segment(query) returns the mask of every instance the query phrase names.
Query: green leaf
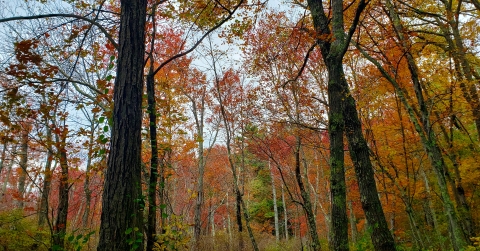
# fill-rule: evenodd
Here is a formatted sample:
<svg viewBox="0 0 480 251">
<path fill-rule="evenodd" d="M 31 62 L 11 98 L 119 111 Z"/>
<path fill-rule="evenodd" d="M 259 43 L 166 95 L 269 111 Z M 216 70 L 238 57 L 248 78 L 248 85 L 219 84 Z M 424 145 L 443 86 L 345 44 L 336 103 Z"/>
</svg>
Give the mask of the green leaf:
<svg viewBox="0 0 480 251">
<path fill-rule="evenodd" d="M 104 137 L 106 138 L 101 139 L 101 143 L 106 144 L 108 142 L 108 138 Z"/>
<path fill-rule="evenodd" d="M 127 228 L 129 229 L 126 229 L 125 233 L 126 235 L 130 234 L 133 230 L 132 228 Z"/>
<path fill-rule="evenodd" d="M 99 117 L 99 121 L 98 119 L 99 123 L 104 123 L 105 119 L 105 117 L 101 116 L 103 117 Z"/>
<path fill-rule="evenodd" d="M 104 132 L 108 132 L 109 130 L 109 126 L 107 125 L 103 127 Z"/>
</svg>

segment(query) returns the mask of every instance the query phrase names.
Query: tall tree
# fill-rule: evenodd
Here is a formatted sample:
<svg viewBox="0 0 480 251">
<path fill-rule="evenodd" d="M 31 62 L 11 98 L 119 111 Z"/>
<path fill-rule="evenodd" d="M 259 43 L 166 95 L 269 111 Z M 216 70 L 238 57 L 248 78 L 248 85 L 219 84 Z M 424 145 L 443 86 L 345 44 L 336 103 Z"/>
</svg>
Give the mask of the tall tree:
<svg viewBox="0 0 480 251">
<path fill-rule="evenodd" d="M 104 190 L 102 200 L 102 212 L 98 250 L 128 250 L 135 247 L 143 249 L 143 215 L 144 203 L 142 195 L 141 180 L 141 134 L 144 54 L 145 50 L 145 29 L 147 0 L 121 0 L 121 9 L 119 39 L 119 45 L 116 76 L 114 87 L 114 98 L 113 121 L 111 136 L 111 148 L 108 160 L 108 166 L 105 176 Z"/>
<path fill-rule="evenodd" d="M 376 250 L 395 250 L 395 244 L 386 221 L 381 203 L 378 196 L 373 169 L 369 155 L 368 147 L 362 132 L 361 123 L 357 113 L 356 102 L 350 93 L 349 88 L 342 65 L 343 59 L 367 2 L 363 0 L 359 1 L 353 13 L 353 19 L 349 20 L 350 27 L 345 35 L 344 0 L 332 0 L 328 9 L 332 10 L 331 19 L 327 16 L 322 0 L 307 0 L 310 9 L 317 40 L 323 59 L 328 71 L 329 124 L 331 177 L 332 209 L 332 227 L 331 250 L 348 250 L 348 235 L 346 207 L 344 168 L 343 137 L 345 132 L 348 141 L 350 156 L 354 164 L 356 175 L 360 190 L 362 206 L 371 230 L 371 239 Z"/>
</svg>

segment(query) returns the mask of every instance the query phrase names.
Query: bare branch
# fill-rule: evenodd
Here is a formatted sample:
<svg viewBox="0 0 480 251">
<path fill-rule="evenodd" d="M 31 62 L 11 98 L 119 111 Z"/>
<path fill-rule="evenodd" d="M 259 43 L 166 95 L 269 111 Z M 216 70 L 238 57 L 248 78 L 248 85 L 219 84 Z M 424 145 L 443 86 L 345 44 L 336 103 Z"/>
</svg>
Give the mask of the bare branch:
<svg viewBox="0 0 480 251">
<path fill-rule="evenodd" d="M 68 14 L 57 13 L 53 14 L 36 15 L 30 16 L 19 16 L 0 19 L 0 23 L 22 20 L 30 20 L 57 17 L 75 18 L 78 19 L 83 20 L 92 24 L 98 27 L 105 36 L 112 44 L 118 51 L 118 45 L 113 38 L 102 25 L 95 21 L 84 16 L 73 14 Z"/>
</svg>

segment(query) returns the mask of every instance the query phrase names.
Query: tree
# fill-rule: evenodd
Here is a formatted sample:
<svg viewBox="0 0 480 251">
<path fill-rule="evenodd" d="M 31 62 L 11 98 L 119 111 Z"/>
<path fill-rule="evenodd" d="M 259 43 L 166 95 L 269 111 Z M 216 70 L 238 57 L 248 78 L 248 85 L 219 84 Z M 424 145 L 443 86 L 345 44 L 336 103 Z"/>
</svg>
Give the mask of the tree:
<svg viewBox="0 0 480 251">
<path fill-rule="evenodd" d="M 347 136 L 351 159 L 354 163 L 357 179 L 360 189 L 362 206 L 372 232 L 371 238 L 376 250 L 394 250 L 395 246 L 393 238 L 388 228 L 380 201 L 377 194 L 377 190 L 367 144 L 362 133 L 361 123 L 358 116 L 354 99 L 350 93 L 343 69 L 342 62 L 358 23 L 361 15 L 366 6 L 366 1 L 360 1 L 354 9 L 350 27 L 345 35 L 345 19 L 343 1 L 339 0 L 331 1 L 332 18 L 327 17 L 322 1 L 307 0 L 310 10 L 315 30 L 315 35 L 328 71 L 329 125 L 330 148 L 332 208 L 332 238 L 331 248 L 335 250 L 348 250 L 348 235 L 345 190 L 343 140 L 344 132 Z M 331 21 L 331 29 L 329 25 Z"/>
<path fill-rule="evenodd" d="M 143 211 L 145 204 L 142 194 L 141 181 L 141 135 L 143 80 L 143 71 L 145 47 L 145 29 L 147 0 L 121 0 L 121 8 L 118 57 L 117 62 L 117 70 L 114 87 L 114 102 L 111 138 L 111 148 L 108 159 L 108 166 L 106 172 L 103 196 L 100 235 L 98 250 L 127 250 L 131 248 L 138 248 L 143 249 Z"/>
</svg>

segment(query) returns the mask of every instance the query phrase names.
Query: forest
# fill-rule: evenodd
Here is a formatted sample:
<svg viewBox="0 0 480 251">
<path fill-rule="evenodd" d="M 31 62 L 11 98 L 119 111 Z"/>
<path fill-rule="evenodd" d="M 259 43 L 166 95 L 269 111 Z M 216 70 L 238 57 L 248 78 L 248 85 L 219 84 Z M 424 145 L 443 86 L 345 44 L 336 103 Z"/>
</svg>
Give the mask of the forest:
<svg viewBox="0 0 480 251">
<path fill-rule="evenodd" d="M 47 250 L 57 251 L 198 250 L 268 250 L 372 250 L 381 251 L 405 250 L 480 251 L 480 0 L 86 0 L 0 0 L 0 251 Z"/>
</svg>

